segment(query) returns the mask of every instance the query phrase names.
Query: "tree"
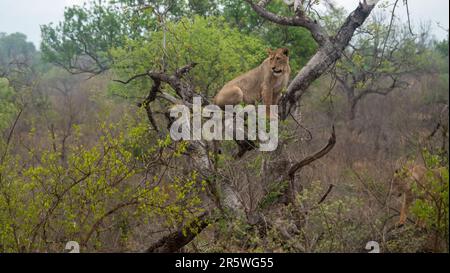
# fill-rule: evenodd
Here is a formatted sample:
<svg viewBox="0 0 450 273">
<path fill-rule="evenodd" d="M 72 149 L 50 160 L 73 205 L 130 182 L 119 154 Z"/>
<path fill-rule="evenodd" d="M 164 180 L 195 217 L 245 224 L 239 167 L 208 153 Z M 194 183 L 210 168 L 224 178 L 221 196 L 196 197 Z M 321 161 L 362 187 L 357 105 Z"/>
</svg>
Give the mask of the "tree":
<svg viewBox="0 0 450 273">
<path fill-rule="evenodd" d="M 281 114 L 280 119 L 285 120 L 297 106 L 303 95 L 311 83 L 327 71 L 342 55 L 358 27 L 362 25 L 373 9 L 377 1 L 364 2 L 360 3 L 356 10 L 350 14 L 334 36 L 329 36 L 317 19 L 313 18 L 309 3 L 305 3 L 295 11 L 292 17 L 279 15 L 265 9 L 266 5 L 272 1 L 262 1 L 258 4 L 248 0 L 247 2 L 258 15 L 276 24 L 306 28 L 319 46 L 318 50 L 309 62 L 300 71 L 289 86 L 287 91 L 280 101 Z M 191 141 L 189 147 L 191 153 L 187 154 L 194 167 L 211 188 L 212 195 L 210 196 L 220 211 L 229 212 L 239 217 L 245 216 L 244 207 L 235 191 L 228 182 L 217 177 L 215 168 L 210 159 L 210 151 L 206 142 L 202 141 Z M 195 89 L 191 82 L 187 80 L 189 71 L 194 69 L 195 65 L 189 64 L 169 73 L 162 71 L 158 72 L 150 71 L 141 74 L 137 74 L 122 83 L 127 84 L 140 77 L 148 77 L 153 79 L 154 83 L 152 90 L 155 94 L 162 93 L 164 99 L 169 100 L 173 103 L 182 103 L 189 105 L 194 94 Z M 293 186 L 295 181 L 295 174 L 305 166 L 326 155 L 334 146 L 336 139 L 334 131 L 327 145 L 315 154 L 298 162 L 286 162 L 284 172 L 279 173 L 277 183 L 283 185 L 287 181 L 290 186 L 285 194 L 277 195 L 277 200 L 287 195 L 289 203 L 294 201 L 289 197 L 296 194 Z M 172 251 L 185 245 L 191 241 L 182 238 L 195 238 L 195 233 L 182 234 L 179 230 L 167 236 L 171 239 L 164 242 L 159 241 L 147 249 L 155 252 L 166 251 Z M 175 92 L 174 96 L 161 90 L 160 82 L 168 83 Z M 254 210 L 251 223 L 257 224 L 262 222 L 261 213 Z M 250 146 L 246 146 L 244 152 L 240 153 L 241 157 L 248 151 L 254 149 Z M 211 215 L 207 221 L 213 222 L 218 219 Z M 151 100 L 157 100 L 158 96 L 154 95 Z M 199 222 L 206 221 L 202 218 L 198 218 Z M 173 242 L 179 243 L 173 246 Z"/>
<path fill-rule="evenodd" d="M 348 50 L 344 54 L 345 58 L 341 59 L 337 64 L 333 75 L 336 79 L 338 83 L 338 87 L 345 95 L 348 105 L 348 111 L 347 116 L 350 121 L 354 120 L 356 116 L 357 105 L 362 100 L 368 96 L 373 95 L 386 96 L 391 92 L 397 89 L 404 89 L 409 85 L 405 80 L 405 75 L 422 72 L 429 71 L 433 66 L 430 60 L 433 57 L 430 52 L 417 37 L 426 37 L 427 30 L 425 30 L 418 35 L 413 35 L 407 25 L 403 26 L 396 23 L 388 23 L 384 22 L 383 15 L 377 16 L 373 16 L 367 24 L 362 28 L 358 32 L 353 39 Z"/>
<path fill-rule="evenodd" d="M 379 16 L 370 16 L 376 1 L 364 1 L 351 13 L 333 6 L 332 1 L 262 0 L 184 0 L 103 0 L 67 9 L 65 21 L 45 28 L 45 58 L 55 65 L 41 62 L 39 53 L 33 54 L 38 60 L 0 79 L 0 208 L 0 252 L 61 252 L 67 241 L 79 241 L 82 252 L 142 251 L 153 252 L 361 252 L 368 241 L 378 241 L 382 251 L 421 251 L 425 240 L 429 238 L 448 243 L 448 167 L 448 41 L 431 42 L 425 32 Z M 280 104 L 278 147 L 274 152 L 257 152 L 258 141 L 173 141 L 167 133 L 173 121 L 171 109 L 179 103 L 191 109 L 193 97 L 201 97 L 203 106 L 210 104 L 213 96 L 227 81 L 256 66 L 267 57 L 266 48 L 289 47 L 293 79 Z M 412 158 L 424 145 L 431 151 L 423 156 L 428 169 L 442 168 L 439 179 L 429 176 L 430 188 L 416 188 L 417 200 L 404 228 L 394 227 L 398 215 L 397 196 L 392 192 L 394 169 L 405 157 Z M 346 113 L 353 110 L 356 122 L 340 114 L 340 101 L 349 101 Z M 413 226 L 416 218 L 426 221 L 425 230 Z M 364 134 L 354 134 L 353 124 L 363 124 Z M 396 1 L 378 7 L 395 7 L 408 1 Z M 339 97 L 333 95 L 334 90 L 342 91 Z M 373 94 L 390 95 L 385 98 Z"/>
<path fill-rule="evenodd" d="M 69 239 L 78 241 L 83 248 L 104 250 L 116 243 L 110 237 L 118 235 L 124 248 L 128 243 L 127 238 L 130 232 L 129 224 L 137 220 L 142 224 L 157 219 L 161 228 L 176 229 L 185 222 L 189 222 L 203 212 L 199 196 L 205 189 L 205 185 L 197 180 L 198 174 L 194 173 L 173 176 L 171 183 L 166 183 L 158 173 L 168 171 L 156 163 L 161 161 L 176 160 L 185 152 L 186 144 L 179 143 L 171 147 L 171 138 L 156 141 L 144 122 L 128 122 L 125 117 L 122 121 L 129 127 L 124 134 L 118 124 L 100 123 L 99 135 L 93 145 L 88 147 L 81 141 L 82 129 L 78 126 L 74 126 L 74 141 L 67 147 L 65 163 L 60 160 L 62 150 L 58 147 L 55 151 L 39 145 L 30 148 L 27 155 L 14 154 L 10 151 L 2 155 L 0 163 L 0 238 L 0 252 L 9 252 L 60 251 Z M 33 138 L 38 137 L 31 131 L 28 137 Z M 24 160 L 29 164 L 21 164 Z"/>
<path fill-rule="evenodd" d="M 12 135 L 28 101 L 30 101 L 28 97 L 35 81 L 38 69 L 40 69 L 39 64 L 39 55 L 32 43 L 27 41 L 27 37 L 21 33 L 15 33 L 7 35 L 4 33 L 0 33 L 0 130 L 5 136 L 5 142 L 0 144 L 4 145 L 2 152 L 3 154 L 0 161 L 4 160 L 12 139 Z"/>
<path fill-rule="evenodd" d="M 144 74 L 148 71 L 163 71 L 167 73 L 174 73 L 181 65 L 197 62 L 196 70 L 191 71 L 189 81 L 195 88 L 195 92 L 209 98 L 213 96 L 225 83 L 234 77 L 256 66 L 265 58 L 265 50 L 267 46 L 257 37 L 241 34 L 235 28 L 231 28 L 221 17 L 211 17 L 205 18 L 197 16 L 191 19 L 184 18 L 175 23 L 168 23 L 166 36 L 162 31 L 156 31 L 150 34 L 147 39 L 135 41 L 131 39 L 127 41 L 126 45 L 112 50 L 114 58 L 114 68 L 121 78 L 131 77 L 137 74 Z M 132 83 L 133 89 L 140 93 L 144 90 L 149 89 L 149 84 L 151 84 L 145 76 Z M 124 96 L 132 97 L 137 95 L 127 85 L 125 89 L 122 85 L 118 85 L 120 93 Z"/>
<path fill-rule="evenodd" d="M 444 41 L 438 42 L 436 44 L 436 49 L 443 55 L 441 56 L 448 57 L 449 55 L 449 48 L 448 39 L 446 40 L 442 40 Z"/>
<path fill-rule="evenodd" d="M 87 73 L 93 75 L 97 75 L 106 71 L 111 67 L 112 59 L 109 49 L 113 47 L 118 47 L 123 45 L 127 37 L 136 39 L 156 22 L 144 14 L 135 17 L 126 12 L 122 12 L 118 6 L 112 5 L 105 5 L 103 1 L 95 1 L 89 5 L 68 7 L 64 13 L 64 21 L 55 26 L 52 24 L 41 26 L 42 38 L 41 49 L 45 60 L 61 67 L 74 74 Z"/>
<path fill-rule="evenodd" d="M 34 46 L 32 43 L 27 41 L 27 37 L 21 33 L 15 33 L 7 35 L 3 33 L 0 33 L 0 77 L 8 78 L 11 85 L 17 88 L 31 83 L 33 79 L 33 73 L 35 64 L 37 63 L 38 55 Z"/>
<path fill-rule="evenodd" d="M 252 12 L 250 7 L 241 1 L 229 1 L 225 0 L 211 1 L 198 0 L 180 1 L 167 0 L 153 1 L 120 0 L 109 3 L 94 1 L 88 5 L 71 7 L 66 9 L 63 22 L 56 25 L 51 24 L 42 26 L 42 43 L 41 48 L 45 60 L 63 68 L 72 73 L 86 73 L 93 76 L 109 70 L 114 61 L 109 49 L 124 47 L 126 39 L 131 40 L 147 39 L 150 33 L 159 31 L 164 33 L 169 21 L 176 22 L 184 18 L 191 18 L 195 16 L 222 16 L 227 19 L 230 26 L 247 35 L 258 36 L 267 41 L 269 46 L 277 47 L 281 44 L 287 45 L 294 54 L 291 61 L 292 67 L 297 68 L 305 64 L 315 51 L 316 44 L 307 31 L 299 28 L 289 27 L 276 27 Z M 289 7 L 276 0 L 271 6 L 284 14 L 289 13 Z M 292 42 L 300 38 L 303 42 L 299 44 Z"/>
<path fill-rule="evenodd" d="M 258 36 L 272 47 L 276 48 L 282 45 L 289 48 L 291 54 L 290 63 L 293 70 L 298 70 L 301 66 L 305 65 L 308 59 L 310 59 L 317 49 L 317 45 L 308 31 L 304 29 L 291 26 L 285 26 L 275 25 L 266 19 L 253 12 L 252 8 L 243 1 L 222 0 L 223 9 L 222 13 L 232 27 L 238 28 L 241 32 Z M 293 7 L 288 6 L 281 1 L 271 1 L 268 6 L 272 12 L 276 12 L 283 15 L 287 15 L 291 12 Z M 303 41 L 300 43 L 295 41 Z"/>
<path fill-rule="evenodd" d="M 41 49 L 45 60 L 63 68 L 74 74 L 86 73 L 92 76 L 100 74 L 106 71 L 111 67 L 113 60 L 110 49 L 124 46 L 127 39 L 137 40 L 149 33 L 164 28 L 165 20 L 170 19 L 179 19 L 183 16 L 191 16 L 195 14 L 206 16 L 216 14 L 217 8 L 215 1 L 194 0 L 186 1 L 161 0 L 148 2 L 132 0 L 119 0 L 109 3 L 102 1 L 93 1 L 82 6 L 75 6 L 67 8 L 64 13 L 64 21 L 56 25 L 50 24 L 41 26 L 42 38 Z"/>
<path fill-rule="evenodd" d="M 9 81 L 4 78 L 0 78 L 0 132 L 3 132 L 9 126 L 14 114 L 17 112 L 14 95 L 16 94 L 13 89 L 9 85 Z"/>
</svg>

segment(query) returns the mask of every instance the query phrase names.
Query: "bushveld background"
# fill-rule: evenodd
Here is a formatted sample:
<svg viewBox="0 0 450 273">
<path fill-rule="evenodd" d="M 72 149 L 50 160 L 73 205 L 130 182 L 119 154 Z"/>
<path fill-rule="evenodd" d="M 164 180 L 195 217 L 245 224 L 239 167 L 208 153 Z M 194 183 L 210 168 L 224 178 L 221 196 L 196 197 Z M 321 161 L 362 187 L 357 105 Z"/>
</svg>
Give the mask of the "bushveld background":
<svg viewBox="0 0 450 273">
<path fill-rule="evenodd" d="M 191 85 L 193 93 L 210 100 L 227 81 L 265 60 L 267 48 L 289 47 L 293 79 L 319 49 L 317 42 L 306 28 L 274 24 L 256 13 L 247 1 L 233 0 L 144 1 L 138 0 L 91 1 L 65 9 L 63 21 L 41 26 L 42 42 L 38 49 L 22 33 L 0 33 L 0 252 L 63 252 L 67 241 L 78 241 L 82 252 L 180 251 L 185 252 L 364 252 L 367 241 L 378 241 L 383 252 L 449 252 L 448 224 L 448 122 L 449 76 L 448 38 L 439 41 L 429 34 L 434 24 L 411 25 L 405 16 L 397 16 L 394 9 L 405 11 L 407 2 L 389 1 L 380 3 L 354 35 L 340 59 L 308 87 L 297 108 L 288 118 L 280 122 L 280 141 L 278 151 L 266 153 L 253 149 L 237 158 L 238 145 L 232 141 L 220 142 L 220 149 L 208 149 L 207 157 L 212 165 L 207 175 L 193 163 L 198 157 L 188 142 L 173 142 L 168 135 L 170 98 L 183 98 L 171 84 L 148 75 L 147 71 L 177 77 L 184 73 L 181 83 Z M 393 191 L 394 172 L 413 163 L 440 170 L 442 180 L 427 174 L 427 188 L 414 188 L 416 196 L 405 226 L 397 226 L 401 200 Z M 318 20 L 330 36 L 337 32 L 349 13 L 333 1 L 302 1 L 301 11 Z M 326 155 L 303 167 L 292 178 L 294 199 L 287 202 L 284 195 L 290 182 L 283 175 L 291 164 L 319 151 L 329 140 L 333 125 L 337 142 Z M 286 16 L 293 14 L 293 6 L 277 0 L 264 1 L 266 10 Z M 237 214 L 221 205 L 220 199 L 231 189 L 241 210 Z M 193 63 L 197 64 L 182 73 L 178 69 Z M 214 183 L 227 183 L 223 193 Z"/>
</svg>

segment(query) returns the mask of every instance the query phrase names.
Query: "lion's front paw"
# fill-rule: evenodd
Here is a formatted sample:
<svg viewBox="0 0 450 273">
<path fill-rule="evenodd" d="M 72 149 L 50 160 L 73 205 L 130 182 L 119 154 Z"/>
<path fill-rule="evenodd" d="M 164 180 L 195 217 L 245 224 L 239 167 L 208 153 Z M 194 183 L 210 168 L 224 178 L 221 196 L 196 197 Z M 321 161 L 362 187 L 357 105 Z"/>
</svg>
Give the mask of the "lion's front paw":
<svg viewBox="0 0 450 273">
<path fill-rule="evenodd" d="M 405 225 L 405 221 L 398 221 L 395 225 L 396 228 L 401 228 Z"/>
<path fill-rule="evenodd" d="M 278 120 L 279 119 L 279 115 L 274 113 L 270 113 L 269 117 L 271 121 L 272 120 Z"/>
</svg>

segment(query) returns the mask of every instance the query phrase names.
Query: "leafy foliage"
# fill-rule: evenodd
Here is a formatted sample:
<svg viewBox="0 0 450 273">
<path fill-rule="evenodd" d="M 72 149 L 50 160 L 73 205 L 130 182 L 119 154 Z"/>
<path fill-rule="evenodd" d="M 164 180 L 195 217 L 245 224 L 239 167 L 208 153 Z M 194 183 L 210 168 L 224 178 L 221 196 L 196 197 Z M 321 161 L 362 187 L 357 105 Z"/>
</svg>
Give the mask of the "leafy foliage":
<svg viewBox="0 0 450 273">
<path fill-rule="evenodd" d="M 421 223 L 427 228 L 435 233 L 436 240 L 443 241 L 448 245 L 448 231 L 449 209 L 449 181 L 448 158 L 443 158 L 438 155 L 434 155 L 425 150 L 423 154 L 428 170 L 425 176 L 425 180 L 422 185 L 418 183 L 414 183 L 413 191 L 419 198 L 413 203 L 412 211 Z"/>
<path fill-rule="evenodd" d="M 68 7 L 64 13 L 64 21 L 56 25 L 50 24 L 41 26 L 42 38 L 41 49 L 45 60 L 58 65 L 73 73 L 84 73 L 98 74 L 108 70 L 112 62 L 112 58 L 109 52 L 109 48 L 123 46 L 126 38 L 138 38 L 144 32 L 147 27 L 151 27 L 154 20 L 151 20 L 143 14 L 138 17 L 134 17 L 126 12 L 122 12 L 117 5 L 106 5 L 101 1 L 94 1 L 89 5 Z"/>
<path fill-rule="evenodd" d="M 95 144 L 90 148 L 79 142 L 69 147 L 67 161 L 61 161 L 60 152 L 36 148 L 31 150 L 27 156 L 31 158 L 39 158 L 39 164 L 24 166 L 19 162 L 28 159 L 10 155 L 0 166 L 0 209 L 0 239 L 2 252 L 15 252 L 50 249 L 56 252 L 69 238 L 77 240 L 84 245 L 90 245 L 101 251 L 104 238 L 98 236 L 97 231 L 106 222 L 114 224 L 116 218 L 127 222 L 135 218 L 147 221 L 157 218 L 169 227 L 176 226 L 202 211 L 198 194 L 206 189 L 200 185 L 196 174 L 192 173 L 189 180 L 177 176 L 171 184 L 162 183 L 162 177 L 146 177 L 143 162 L 154 160 L 157 150 L 161 152 L 171 144 L 170 138 L 154 143 L 149 142 L 148 130 L 145 124 L 128 124 L 126 132 L 119 130 L 119 125 L 103 123 L 100 128 L 101 134 Z M 186 147 L 178 144 L 170 156 L 179 157 Z M 80 140 L 81 132 L 76 125 L 76 138 Z M 128 207 L 136 207 L 133 211 L 123 210 Z M 131 229 L 126 237 L 133 237 Z"/>
<path fill-rule="evenodd" d="M 233 157 L 236 147 L 234 141 L 224 141 L 219 149 L 208 143 L 205 148 L 209 169 L 199 168 L 195 145 L 185 141 L 175 142 L 161 130 L 156 130 L 146 119 L 152 110 L 158 125 L 169 106 L 159 97 L 145 105 L 145 100 L 155 83 L 144 74 L 148 71 L 173 75 L 177 69 L 191 63 L 198 63 L 180 82 L 194 84 L 196 93 L 210 98 L 229 80 L 260 64 L 267 57 L 266 48 L 289 47 L 293 75 L 302 68 L 318 49 L 309 32 L 303 28 L 282 26 L 270 22 L 257 15 L 245 1 L 223 0 L 110 0 L 96 0 L 84 5 L 66 8 L 63 22 L 42 26 L 42 56 L 23 34 L 0 34 L 0 183 L 0 252 L 62 252 L 66 242 L 74 240 L 81 244 L 81 251 L 97 252 L 140 251 L 173 235 L 196 238 L 179 250 L 190 252 L 364 252 L 365 243 L 376 239 L 384 252 L 406 252 L 427 251 L 426 244 L 435 244 L 431 251 L 448 252 L 448 121 L 444 117 L 448 96 L 448 40 L 434 43 L 423 29 L 416 36 L 395 20 L 392 29 L 384 18 L 375 16 L 359 29 L 344 57 L 330 70 L 349 81 L 354 99 L 368 91 L 381 93 L 393 85 L 388 83 L 394 78 L 412 85 L 394 86 L 400 91 L 385 100 L 372 100 L 366 103 L 352 128 L 340 115 L 339 107 L 345 98 L 333 98 L 334 78 L 323 77 L 312 85 L 310 95 L 305 95 L 301 105 L 301 114 L 293 110 L 291 118 L 280 123 L 279 150 L 273 153 L 248 153 L 241 160 Z M 438 148 L 424 152 L 427 188 L 414 185 L 415 200 L 409 217 L 422 224 L 407 222 L 403 228 L 396 227 L 400 200 L 390 192 L 394 163 L 421 150 L 423 136 L 427 136 L 427 145 Z M 329 1 L 302 1 L 301 11 L 320 22 L 330 35 L 335 34 L 347 13 Z M 330 154 L 301 169 L 294 177 L 286 178 L 286 170 L 325 142 L 331 122 L 335 125 L 339 143 Z M 236 200 L 220 200 L 226 191 L 234 191 L 243 207 L 242 214 L 233 214 L 221 203 Z M 272 0 L 266 10 L 291 17 L 295 11 L 282 0 Z M 283 199 L 291 185 L 296 191 L 292 202 L 286 206 Z M 157 90 L 177 97 L 170 86 L 163 81 Z M 13 131 L 9 130 L 19 110 L 22 115 Z M 126 80 L 138 76 L 128 84 L 117 84 L 113 79 Z M 325 4 L 326 11 L 314 11 L 318 3 Z M 216 183 L 230 186 L 224 190 L 214 187 Z M 130 100 L 139 102 L 140 108 L 132 107 Z M 113 99 L 118 96 L 128 100 Z"/>
<path fill-rule="evenodd" d="M 198 63 L 197 67 L 190 73 L 191 80 L 196 87 L 196 92 L 209 96 L 214 95 L 225 83 L 234 77 L 258 65 L 266 56 L 266 45 L 256 37 L 241 34 L 238 30 L 230 27 L 222 17 L 211 17 L 205 18 L 198 16 L 191 19 L 184 18 L 177 22 L 168 24 L 165 38 L 166 46 L 164 48 L 164 31 L 151 32 L 146 40 L 128 40 L 125 46 L 112 50 L 115 61 L 114 68 L 123 79 L 148 71 L 165 71 L 172 73 L 178 68 L 193 62 Z M 135 81 L 134 86 L 137 90 L 148 90 L 148 80 Z M 133 96 L 128 86 L 120 93 L 125 96 Z"/>
<path fill-rule="evenodd" d="M 14 101 L 15 103 L 14 96 L 15 94 L 13 90 L 9 85 L 9 81 L 7 79 L 1 78 L 0 79 L 0 132 L 3 132 L 4 129 L 8 127 L 13 116 L 16 112 L 17 111 Z"/>
<path fill-rule="evenodd" d="M 15 33 L 7 35 L 3 33 L 0 33 L 0 78 L 6 78 L 9 80 L 9 84 L 14 87 L 17 91 L 32 82 L 34 78 L 35 71 L 38 67 L 37 63 L 39 62 L 39 55 L 34 46 L 31 42 L 27 41 L 27 37 L 21 33 Z"/>
</svg>

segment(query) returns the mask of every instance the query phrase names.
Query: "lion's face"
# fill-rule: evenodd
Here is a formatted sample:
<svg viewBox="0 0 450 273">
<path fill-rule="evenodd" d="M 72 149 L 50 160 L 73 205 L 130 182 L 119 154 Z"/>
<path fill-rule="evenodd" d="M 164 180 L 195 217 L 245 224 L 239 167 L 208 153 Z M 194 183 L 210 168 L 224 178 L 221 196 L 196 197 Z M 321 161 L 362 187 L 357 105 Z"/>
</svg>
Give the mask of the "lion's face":
<svg viewBox="0 0 450 273">
<path fill-rule="evenodd" d="M 401 169 L 396 169 L 392 181 L 392 193 L 395 197 L 396 196 L 400 197 L 402 194 L 401 187 L 402 189 L 402 183 L 406 176 L 403 170 Z"/>
<path fill-rule="evenodd" d="M 392 195 L 400 197 L 407 189 L 407 181 L 410 175 L 408 169 L 407 169 L 403 167 L 402 168 L 396 169 L 393 177 L 392 184 Z"/>
<path fill-rule="evenodd" d="M 289 50 L 286 48 L 280 48 L 273 51 L 270 49 L 268 50 L 269 56 L 269 62 L 270 68 L 274 76 L 278 77 L 284 74 L 288 68 L 289 62 Z"/>
</svg>

